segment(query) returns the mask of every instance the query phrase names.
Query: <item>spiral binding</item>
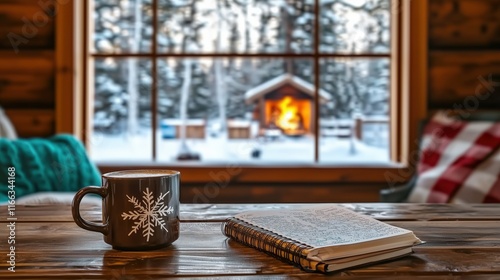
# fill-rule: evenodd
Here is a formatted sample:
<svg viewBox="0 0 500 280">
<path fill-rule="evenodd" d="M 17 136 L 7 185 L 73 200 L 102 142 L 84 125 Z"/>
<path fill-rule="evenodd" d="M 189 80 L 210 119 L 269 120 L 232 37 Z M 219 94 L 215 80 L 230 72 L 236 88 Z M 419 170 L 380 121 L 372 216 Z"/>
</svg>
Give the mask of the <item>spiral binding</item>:
<svg viewBox="0 0 500 280">
<path fill-rule="evenodd" d="M 314 248 L 300 242 L 280 235 L 257 226 L 248 223 L 239 219 L 233 217 L 225 220 L 222 224 L 221 231 L 222 229 L 223 234 L 243 244 L 254 248 L 269 254 L 274 257 L 298 267 L 306 271 L 323 271 L 327 268 L 320 262 L 312 261 L 306 258 L 307 253 L 306 250 Z"/>
</svg>

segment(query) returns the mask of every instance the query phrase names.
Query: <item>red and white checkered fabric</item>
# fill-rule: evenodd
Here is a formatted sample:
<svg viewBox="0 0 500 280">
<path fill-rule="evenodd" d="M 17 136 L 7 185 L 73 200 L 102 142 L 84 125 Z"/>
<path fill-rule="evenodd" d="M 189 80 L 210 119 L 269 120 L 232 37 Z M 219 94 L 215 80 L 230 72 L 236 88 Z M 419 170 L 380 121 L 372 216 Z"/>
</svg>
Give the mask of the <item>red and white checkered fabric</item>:
<svg viewBox="0 0 500 280">
<path fill-rule="evenodd" d="M 442 114 L 437 114 L 425 127 L 421 144 L 420 160 L 418 166 L 418 173 L 417 182 L 410 195 L 408 202 L 451 203 L 495 203 L 500 202 L 500 122 L 474 121 L 461 121 L 449 118 Z"/>
</svg>

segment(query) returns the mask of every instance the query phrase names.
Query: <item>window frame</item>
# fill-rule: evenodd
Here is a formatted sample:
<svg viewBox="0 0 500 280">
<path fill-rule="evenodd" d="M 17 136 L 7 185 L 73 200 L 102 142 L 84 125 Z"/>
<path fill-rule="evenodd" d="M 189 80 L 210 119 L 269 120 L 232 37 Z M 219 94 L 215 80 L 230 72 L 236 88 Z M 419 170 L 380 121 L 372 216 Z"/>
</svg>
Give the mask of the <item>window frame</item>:
<svg viewBox="0 0 500 280">
<path fill-rule="evenodd" d="M 231 182 L 254 183 L 264 182 L 269 183 L 293 182 L 298 183 L 379 183 L 387 181 L 387 173 L 399 174 L 401 182 L 409 180 L 415 164 L 411 158 L 412 152 L 418 151 L 417 134 L 418 121 L 427 116 L 427 37 L 428 0 L 416 1 L 392 0 L 393 23 L 396 19 L 399 24 L 392 24 L 391 69 L 391 105 L 390 120 L 391 124 L 390 147 L 391 159 L 396 163 L 376 166 L 360 166 L 330 165 L 319 163 L 286 165 L 288 166 L 242 164 L 235 166 L 230 163 L 226 165 L 213 165 L 177 162 L 165 164 L 159 163 L 141 164 L 137 163 L 97 162 L 102 172 L 120 169 L 147 168 L 174 168 L 183 172 L 183 182 L 194 183 L 217 181 L 215 174 L 229 174 Z M 90 12 L 89 0 L 59 4 L 56 25 L 56 61 L 57 65 L 56 80 L 56 132 L 73 133 L 83 141 L 88 149 L 91 136 L 91 127 L 86 118 L 92 111 L 92 104 L 88 93 L 93 81 L 89 80 L 93 62 L 89 57 L 89 47 L 86 43 L 92 27 L 84 24 Z M 238 167 L 239 172 L 228 172 Z"/>
</svg>

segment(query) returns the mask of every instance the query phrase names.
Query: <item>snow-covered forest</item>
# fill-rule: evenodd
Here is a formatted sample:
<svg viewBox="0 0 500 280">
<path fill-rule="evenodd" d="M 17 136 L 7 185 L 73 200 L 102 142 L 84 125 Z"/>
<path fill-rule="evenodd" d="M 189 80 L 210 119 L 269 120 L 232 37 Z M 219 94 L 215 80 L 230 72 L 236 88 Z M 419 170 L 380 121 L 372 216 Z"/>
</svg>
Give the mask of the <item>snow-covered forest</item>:
<svg viewBox="0 0 500 280">
<path fill-rule="evenodd" d="M 103 158 L 112 156 L 98 150 L 110 148 L 113 139 L 120 139 L 125 146 L 132 143 L 134 137 L 150 138 L 152 112 L 151 105 L 152 80 L 156 78 L 158 123 L 165 119 L 179 119 L 185 124 L 192 119 L 203 119 L 207 125 L 207 136 L 225 138 L 228 119 L 251 121 L 255 104 L 245 103 L 245 92 L 287 72 L 313 84 L 317 77 L 321 88 L 332 97 L 319 110 L 320 120 L 351 119 L 355 116 L 387 118 L 389 112 L 390 42 L 390 0 L 320 0 L 319 15 L 315 14 L 314 0 L 158 0 L 156 39 L 153 37 L 153 21 L 152 0 L 94 0 L 94 52 L 101 54 L 151 53 L 154 38 L 157 46 L 156 77 L 152 77 L 153 60 L 147 56 L 130 58 L 100 57 L 95 59 L 94 131 L 100 137 L 93 150 Z M 367 126 L 367 137 L 357 144 L 376 148 L 388 158 L 388 143 L 380 140 L 389 138 L 386 124 L 375 128 Z M 314 16 L 319 16 L 319 73 L 314 73 L 314 57 L 283 57 L 283 54 L 313 54 L 315 47 Z M 350 54 L 382 54 L 378 57 L 349 57 Z M 184 145 L 190 141 L 183 128 L 180 137 Z M 336 139 L 326 139 L 327 144 L 341 141 Z M 345 57 L 328 57 L 333 54 L 345 54 Z M 304 156 L 309 159 L 314 153 L 314 146 L 311 154 Z M 370 131 L 375 131 L 377 135 L 370 137 Z M 159 146 L 165 140 L 159 137 Z M 143 151 L 148 157 L 151 151 Z M 245 56 L 263 54 L 268 56 Z M 218 53 L 218 58 L 209 56 Z M 141 146 L 147 150 L 149 144 Z"/>
</svg>

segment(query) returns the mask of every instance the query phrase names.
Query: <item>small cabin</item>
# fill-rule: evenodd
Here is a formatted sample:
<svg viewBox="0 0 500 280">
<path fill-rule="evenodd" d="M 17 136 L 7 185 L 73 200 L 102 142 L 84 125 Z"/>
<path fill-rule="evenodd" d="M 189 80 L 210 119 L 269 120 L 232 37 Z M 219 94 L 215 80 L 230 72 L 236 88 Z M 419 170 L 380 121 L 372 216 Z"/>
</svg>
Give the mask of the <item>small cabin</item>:
<svg viewBox="0 0 500 280">
<path fill-rule="evenodd" d="M 283 74 L 260 85 L 249 90 L 245 94 L 245 99 L 247 104 L 256 104 L 256 115 L 261 129 L 280 129 L 285 135 L 293 135 L 314 134 L 315 128 L 314 118 L 316 109 L 314 99 L 315 92 L 314 85 L 296 76 L 289 74 Z M 319 103 L 325 103 L 330 101 L 332 95 L 321 89 L 319 91 Z"/>
</svg>

